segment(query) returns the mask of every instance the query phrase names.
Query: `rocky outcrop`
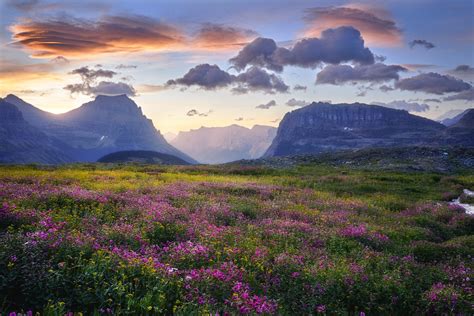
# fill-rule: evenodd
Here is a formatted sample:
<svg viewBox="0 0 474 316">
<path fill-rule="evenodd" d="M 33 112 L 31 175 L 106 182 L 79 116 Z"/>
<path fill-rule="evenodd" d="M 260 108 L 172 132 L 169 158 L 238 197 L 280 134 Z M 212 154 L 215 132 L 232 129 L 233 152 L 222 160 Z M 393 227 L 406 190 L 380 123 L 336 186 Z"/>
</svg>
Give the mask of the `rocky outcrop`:
<svg viewBox="0 0 474 316">
<path fill-rule="evenodd" d="M 276 128 L 270 126 L 256 125 L 250 129 L 236 124 L 224 127 L 202 127 L 198 129 L 185 132 L 181 132 L 171 142 L 174 146 L 203 163 L 223 163 L 243 159 L 252 159 L 260 157 L 270 145 L 276 133 Z"/>
<path fill-rule="evenodd" d="M 26 119 L 30 118 L 30 123 L 41 129 L 46 134 L 67 143 L 73 150 L 69 153 L 78 161 L 94 161 L 109 153 L 127 150 L 149 150 L 173 155 L 181 158 L 188 162 L 195 162 L 192 158 L 181 152 L 168 143 L 154 126 L 151 120 L 146 117 L 136 103 L 125 95 L 113 96 L 98 96 L 92 101 L 84 104 L 78 108 L 63 114 L 54 115 L 40 110 L 18 98 L 11 95 L 7 98 L 27 114 Z"/>
<path fill-rule="evenodd" d="M 419 117 L 402 110 L 391 109 L 380 106 L 357 103 L 351 104 L 330 104 L 321 102 L 311 104 L 305 107 L 286 114 L 281 122 L 276 136 L 272 144 L 265 154 L 265 157 L 312 153 L 373 147 L 414 146 L 418 145 L 435 144 L 439 142 L 439 134 L 446 130 L 443 125 L 425 118 Z"/>
<path fill-rule="evenodd" d="M 50 137 L 37 128 L 29 124 L 23 117 L 22 113 L 15 106 L 0 98 L 0 163 L 34 163 L 57 164 L 71 162 L 75 160 L 65 152 L 70 150 L 67 145 L 52 137 Z"/>
</svg>

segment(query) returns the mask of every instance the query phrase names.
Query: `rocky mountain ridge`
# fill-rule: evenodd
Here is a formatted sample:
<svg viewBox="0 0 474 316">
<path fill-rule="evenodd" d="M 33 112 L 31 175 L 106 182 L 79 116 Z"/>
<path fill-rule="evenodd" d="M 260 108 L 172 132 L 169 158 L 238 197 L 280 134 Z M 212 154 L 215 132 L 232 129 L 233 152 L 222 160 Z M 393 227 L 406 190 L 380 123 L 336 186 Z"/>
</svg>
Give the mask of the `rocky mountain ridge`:
<svg viewBox="0 0 474 316">
<path fill-rule="evenodd" d="M 149 150 L 174 155 L 188 162 L 195 163 L 193 159 L 175 148 L 168 143 L 154 126 L 152 121 L 146 117 L 136 103 L 125 95 L 111 96 L 98 96 L 92 101 L 86 103 L 78 108 L 62 114 L 52 114 L 41 110 L 13 95 L 8 95 L 6 100 L 17 107 L 25 116 L 25 120 L 49 136 L 58 139 L 73 148 L 70 154 L 75 161 L 95 161 L 106 154 L 126 150 Z"/>
<path fill-rule="evenodd" d="M 54 164 L 72 162 L 73 158 L 67 154 L 72 149 L 57 139 L 50 137 L 37 128 L 28 123 L 24 118 L 21 112 L 12 104 L 0 98 L 0 163 L 49 163 Z"/>
<path fill-rule="evenodd" d="M 458 130 L 456 124 L 449 128 L 437 122 L 411 114 L 406 111 L 387 108 L 381 106 L 358 103 L 350 104 L 333 104 L 318 102 L 286 114 L 280 124 L 276 136 L 264 157 L 281 156 L 300 154 L 311 154 L 332 151 L 349 150 L 374 147 L 427 146 L 449 145 L 450 144 L 472 146 L 472 133 L 464 127 Z"/>
</svg>

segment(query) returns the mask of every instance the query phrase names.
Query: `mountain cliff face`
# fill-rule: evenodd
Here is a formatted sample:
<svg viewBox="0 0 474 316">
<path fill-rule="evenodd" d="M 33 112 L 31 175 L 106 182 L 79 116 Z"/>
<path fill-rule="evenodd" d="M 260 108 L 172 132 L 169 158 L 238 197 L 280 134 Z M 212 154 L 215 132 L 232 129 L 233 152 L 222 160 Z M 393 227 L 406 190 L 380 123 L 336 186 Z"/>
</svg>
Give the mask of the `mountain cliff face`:
<svg viewBox="0 0 474 316">
<path fill-rule="evenodd" d="M 272 144 L 265 154 L 265 157 L 290 155 L 308 153 L 318 153 L 328 151 L 374 147 L 407 146 L 433 144 L 439 141 L 438 134 L 443 132 L 445 128 L 442 124 L 410 114 L 406 111 L 391 109 L 379 106 L 356 103 L 352 104 L 340 104 L 312 103 L 306 107 L 287 113 L 281 122 L 276 136 Z"/>
<path fill-rule="evenodd" d="M 266 150 L 275 136 L 276 132 L 276 128 L 268 126 L 257 125 L 250 129 L 237 125 L 222 127 L 204 127 L 186 132 L 181 132 L 171 142 L 174 146 L 203 163 L 223 163 L 243 159 L 250 159 L 259 158 Z"/>
<path fill-rule="evenodd" d="M 64 163 L 73 161 L 72 157 L 68 156 L 65 152 L 69 150 L 67 146 L 56 139 L 48 136 L 35 127 L 26 122 L 22 114 L 14 105 L 9 103 L 0 98 L 0 163 L 40 163 L 53 164 Z"/>
<path fill-rule="evenodd" d="M 125 95 L 113 96 L 97 96 L 95 100 L 84 104 L 78 108 L 63 114 L 54 115 L 40 110 L 18 98 L 11 95 L 7 98 L 26 114 L 25 119 L 48 135 L 59 139 L 73 148 L 72 156 L 78 161 L 95 161 L 104 155 L 117 151 L 132 150 L 150 150 L 177 156 L 189 162 L 194 162 L 194 160 L 167 143 L 159 131 L 155 129 L 151 120 L 144 116 L 140 107 Z"/>
</svg>

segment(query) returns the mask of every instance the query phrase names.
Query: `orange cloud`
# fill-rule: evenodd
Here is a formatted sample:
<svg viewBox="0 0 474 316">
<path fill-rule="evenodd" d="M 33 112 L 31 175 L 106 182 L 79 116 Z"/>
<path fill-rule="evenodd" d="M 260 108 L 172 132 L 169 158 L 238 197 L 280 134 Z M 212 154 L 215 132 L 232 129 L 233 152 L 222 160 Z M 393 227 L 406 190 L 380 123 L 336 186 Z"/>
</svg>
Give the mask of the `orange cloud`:
<svg viewBox="0 0 474 316">
<path fill-rule="evenodd" d="M 115 16 L 106 16 L 95 22 L 79 19 L 69 18 L 61 20 L 31 21 L 13 25 L 10 29 L 13 33 L 14 44 L 22 46 L 32 52 L 32 56 L 44 58 L 54 57 L 60 55 L 73 58 L 91 54 L 113 53 L 117 52 L 158 51 L 164 50 L 183 45 L 184 37 L 180 30 L 175 27 L 144 16 L 129 16 L 125 17 Z"/>
<path fill-rule="evenodd" d="M 54 64 L 52 63 L 46 63 L 26 65 L 19 65 L 12 62 L 13 61 L 0 60 L 0 94 L 10 93 L 13 91 L 19 91 L 26 90 L 25 87 L 35 86 L 35 88 L 46 83 L 56 82 L 62 79 L 61 76 L 53 72 Z"/>
<path fill-rule="evenodd" d="M 15 24 L 10 27 L 14 40 L 13 45 L 23 47 L 32 53 L 32 57 L 43 58 L 49 58 L 57 56 L 64 56 L 68 58 L 80 58 L 98 54 L 161 51 L 188 51 L 193 50 L 214 51 L 231 50 L 246 44 L 257 36 L 256 32 L 250 30 L 216 24 L 204 24 L 192 38 L 188 36 L 180 29 L 172 25 L 163 23 L 151 18 L 142 16 L 105 16 L 95 22 L 71 17 L 44 21 L 26 21 Z"/>
<path fill-rule="evenodd" d="M 230 50 L 237 49 L 257 37 L 257 33 L 251 30 L 215 24 L 207 23 L 202 26 L 192 41 L 194 45 L 201 49 L 208 50 Z"/>
<path fill-rule="evenodd" d="M 398 46 L 403 43 L 403 39 L 401 30 L 396 23 L 385 10 L 368 6 L 356 5 L 348 5 L 350 6 L 330 7 L 319 7 L 307 9 L 305 19 L 308 24 L 308 26 L 304 32 L 304 37 L 319 37 L 322 31 L 329 28 L 333 28 L 341 26 L 352 26 L 360 31 L 365 41 L 369 44 L 375 46 Z"/>
</svg>

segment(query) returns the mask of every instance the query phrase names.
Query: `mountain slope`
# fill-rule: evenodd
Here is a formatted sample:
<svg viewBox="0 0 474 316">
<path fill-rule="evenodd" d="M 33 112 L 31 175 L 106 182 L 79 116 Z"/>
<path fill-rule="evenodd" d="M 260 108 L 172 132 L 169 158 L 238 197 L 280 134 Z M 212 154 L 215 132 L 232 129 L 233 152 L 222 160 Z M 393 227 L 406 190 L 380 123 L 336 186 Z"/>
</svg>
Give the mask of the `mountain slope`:
<svg viewBox="0 0 474 316">
<path fill-rule="evenodd" d="M 408 146 L 433 144 L 439 141 L 436 136 L 445 129 L 443 125 L 425 118 L 412 115 L 405 111 L 386 108 L 380 106 L 357 103 L 351 104 L 329 104 L 320 102 L 311 104 L 305 107 L 286 114 L 279 126 L 277 135 L 264 156 L 267 157 L 311 153 L 372 147 Z"/>
<path fill-rule="evenodd" d="M 185 132 L 181 132 L 171 142 L 174 146 L 203 163 L 223 163 L 243 159 L 252 159 L 260 157 L 269 146 L 276 133 L 276 128 L 268 126 L 257 125 L 251 128 L 251 129 L 234 124 L 234 125 L 223 127 L 202 127 L 198 129 Z"/>
<path fill-rule="evenodd" d="M 57 138 L 74 148 L 72 154 L 80 161 L 95 161 L 99 158 L 109 153 L 126 150 L 149 150 L 174 155 L 192 163 L 195 161 L 169 144 L 154 126 L 151 120 L 146 117 L 136 103 L 125 95 L 113 96 L 98 96 L 92 101 L 84 104 L 80 107 L 63 114 L 54 115 L 37 109 L 33 106 L 14 96 L 9 95 L 9 99 L 23 111 L 27 114 L 31 124 L 41 128 L 46 134 Z"/>
<path fill-rule="evenodd" d="M 189 165 L 189 163 L 180 158 L 172 155 L 155 152 L 151 151 L 146 151 L 139 150 L 135 151 L 124 151 L 112 153 L 100 158 L 97 162 L 108 163 L 138 163 L 153 164 L 176 165 Z"/>
<path fill-rule="evenodd" d="M 454 115 L 446 117 L 444 117 L 440 120 L 438 117 L 438 121 L 444 125 L 449 127 L 455 124 L 461 120 L 465 114 L 466 114 L 473 109 L 468 109 L 463 111 L 461 110 L 457 110 L 449 111 Z M 449 116 L 449 112 L 445 114 Z"/>
<path fill-rule="evenodd" d="M 458 145 L 474 147 L 474 109 L 468 109 L 462 113 L 462 117 L 454 124 L 447 128 L 444 137 L 446 138 L 446 142 L 451 145 Z"/>
<path fill-rule="evenodd" d="M 66 145 L 55 139 L 48 136 L 35 127 L 26 122 L 22 114 L 14 105 L 9 103 L 0 98 L 0 163 L 36 163 L 55 164 L 71 162 L 74 160 L 65 153 L 70 149 Z"/>
<path fill-rule="evenodd" d="M 16 96 L 12 94 L 9 94 L 3 99 L 7 102 L 16 106 L 20 110 L 22 114 L 24 119 L 29 123 L 34 126 L 41 127 L 46 126 L 52 123 L 52 122 L 59 116 L 39 109 Z"/>
</svg>

